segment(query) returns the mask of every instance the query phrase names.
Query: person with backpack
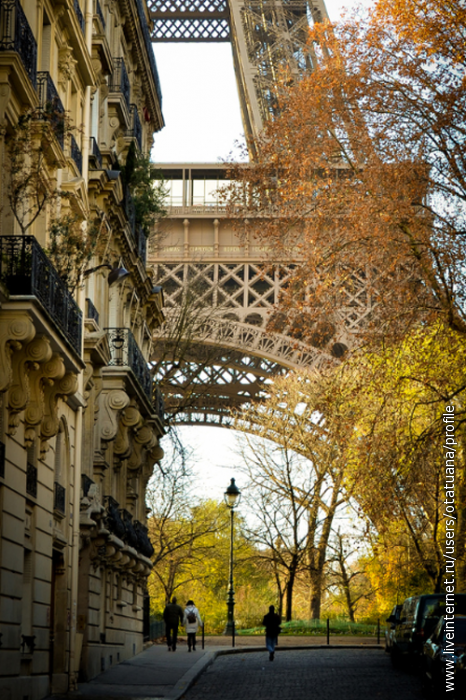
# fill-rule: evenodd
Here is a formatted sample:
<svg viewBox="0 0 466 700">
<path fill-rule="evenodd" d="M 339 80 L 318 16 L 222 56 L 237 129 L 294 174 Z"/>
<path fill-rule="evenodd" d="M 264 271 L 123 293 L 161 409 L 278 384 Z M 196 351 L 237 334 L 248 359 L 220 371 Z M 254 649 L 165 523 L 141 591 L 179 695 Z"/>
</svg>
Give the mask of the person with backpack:
<svg viewBox="0 0 466 700">
<path fill-rule="evenodd" d="M 263 625 L 265 626 L 266 644 L 267 649 L 269 652 L 269 660 L 273 662 L 275 649 L 278 639 L 278 634 L 282 631 L 280 626 L 281 620 L 279 615 L 275 613 L 275 609 L 272 604 L 269 608 L 269 613 L 264 616 L 263 621 Z"/>
<path fill-rule="evenodd" d="M 198 610 L 191 599 L 189 600 L 184 611 L 183 623 L 186 629 L 188 645 L 188 652 L 194 651 L 196 650 L 196 634 L 199 626 L 203 624 Z"/>
<path fill-rule="evenodd" d="M 180 622 L 183 622 L 183 610 L 180 605 L 177 604 L 177 598 L 173 597 L 171 602 L 166 605 L 163 615 L 164 622 L 165 622 L 168 651 L 176 651 L 178 628 Z"/>
</svg>

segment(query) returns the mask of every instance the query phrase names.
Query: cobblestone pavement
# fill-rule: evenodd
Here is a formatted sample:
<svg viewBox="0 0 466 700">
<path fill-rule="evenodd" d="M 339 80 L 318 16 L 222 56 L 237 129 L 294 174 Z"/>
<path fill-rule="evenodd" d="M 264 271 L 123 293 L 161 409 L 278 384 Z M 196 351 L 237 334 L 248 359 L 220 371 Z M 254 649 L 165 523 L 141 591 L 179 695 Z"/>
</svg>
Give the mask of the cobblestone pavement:
<svg viewBox="0 0 466 700">
<path fill-rule="evenodd" d="M 240 653 L 218 657 L 206 670 L 198 680 L 183 696 L 183 700 L 381 700 L 420 700 L 422 696 L 420 679 L 414 674 L 393 669 L 387 655 L 382 650 L 354 649 L 315 650 L 277 650 L 274 661 L 270 662 L 266 652 Z"/>
</svg>

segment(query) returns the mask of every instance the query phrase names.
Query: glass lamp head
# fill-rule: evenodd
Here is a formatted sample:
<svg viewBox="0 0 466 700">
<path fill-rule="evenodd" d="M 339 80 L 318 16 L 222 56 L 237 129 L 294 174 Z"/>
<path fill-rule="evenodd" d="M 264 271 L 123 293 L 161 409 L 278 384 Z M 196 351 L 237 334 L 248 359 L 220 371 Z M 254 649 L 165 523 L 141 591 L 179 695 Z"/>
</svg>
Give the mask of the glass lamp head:
<svg viewBox="0 0 466 700">
<path fill-rule="evenodd" d="M 241 493 L 235 483 L 235 479 L 232 477 L 230 484 L 226 490 L 224 494 L 224 499 L 227 506 L 232 509 L 239 504 L 241 497 Z"/>
</svg>

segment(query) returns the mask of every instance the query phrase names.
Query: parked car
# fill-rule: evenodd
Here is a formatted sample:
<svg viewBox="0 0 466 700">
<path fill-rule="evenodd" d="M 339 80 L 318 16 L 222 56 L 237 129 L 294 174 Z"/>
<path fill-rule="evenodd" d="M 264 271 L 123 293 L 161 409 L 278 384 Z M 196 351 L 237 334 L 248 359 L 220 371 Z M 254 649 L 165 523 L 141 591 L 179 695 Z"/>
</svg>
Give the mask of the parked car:
<svg viewBox="0 0 466 700">
<path fill-rule="evenodd" d="M 404 601 L 400 615 L 400 619 L 393 632 L 391 652 L 391 658 L 394 665 L 398 665 L 403 658 L 421 659 L 424 644 L 431 635 L 440 618 L 445 614 L 446 600 L 445 594 L 439 594 L 416 595 Z M 455 614 L 466 614 L 466 594 L 455 594 Z"/>
<path fill-rule="evenodd" d="M 448 641 L 446 637 L 447 629 L 445 620 L 442 616 L 432 634 L 424 645 L 423 650 L 422 662 L 424 687 L 429 690 L 443 694 L 446 690 L 446 676 L 447 662 L 452 660 L 454 676 L 450 681 L 457 697 L 466 697 L 466 615 L 454 615 L 454 636 L 451 650 L 448 646 Z"/>
<path fill-rule="evenodd" d="M 402 604 L 398 604 L 394 606 L 394 607 L 390 615 L 386 620 L 387 624 L 385 631 L 385 651 L 390 653 L 393 645 L 393 641 L 395 628 L 398 623 L 400 619 L 400 614 L 403 606 Z"/>
</svg>

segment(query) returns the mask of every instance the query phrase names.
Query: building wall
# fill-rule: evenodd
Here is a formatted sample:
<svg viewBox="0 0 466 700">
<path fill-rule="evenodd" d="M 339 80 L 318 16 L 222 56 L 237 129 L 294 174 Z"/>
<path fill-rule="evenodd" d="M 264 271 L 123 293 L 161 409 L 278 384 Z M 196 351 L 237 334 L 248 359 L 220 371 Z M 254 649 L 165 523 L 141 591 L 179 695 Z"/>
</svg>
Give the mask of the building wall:
<svg viewBox="0 0 466 700">
<path fill-rule="evenodd" d="M 146 154 L 152 145 L 152 133 L 163 126 L 160 89 L 148 39 L 147 12 L 141 0 L 82 0 L 57 3 L 46 0 L 0 0 L 0 201 L 0 694 L 2 700 L 34 700 L 75 688 L 78 678 L 87 679 L 141 651 L 143 646 L 142 613 L 146 579 L 151 567 L 151 546 L 147 537 L 144 492 L 154 464 L 163 454 L 158 442 L 164 431 L 162 414 L 154 405 L 147 365 L 153 331 L 163 320 L 163 297 L 146 270 L 143 240 L 131 212 L 131 195 L 119 172 L 132 143 Z M 52 198 L 29 227 L 15 219 L 9 196 L 14 175 L 8 165 L 20 118 L 27 114 L 39 132 L 47 109 L 66 125 L 62 133 L 56 128 L 46 144 L 38 135 L 27 155 L 31 160 L 41 145 L 40 181 L 59 196 Z M 79 217 L 84 238 L 92 225 L 98 228 L 97 242 L 83 266 L 77 284 L 72 284 L 50 254 L 52 221 L 64 214 Z M 112 269 L 125 273 L 112 285 Z M 22 26 L 21 37 L 11 33 L 14 26 Z"/>
</svg>

